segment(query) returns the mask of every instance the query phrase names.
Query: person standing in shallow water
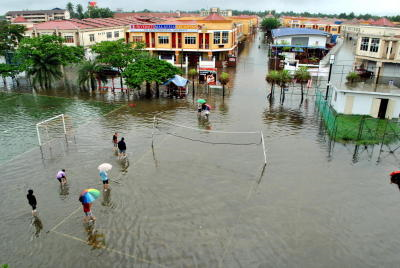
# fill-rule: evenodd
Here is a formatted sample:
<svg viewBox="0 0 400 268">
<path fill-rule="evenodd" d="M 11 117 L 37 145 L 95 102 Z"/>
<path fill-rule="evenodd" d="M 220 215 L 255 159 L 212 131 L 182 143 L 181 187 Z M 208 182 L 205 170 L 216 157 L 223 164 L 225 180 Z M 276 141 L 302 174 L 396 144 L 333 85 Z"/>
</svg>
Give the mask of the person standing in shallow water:
<svg viewBox="0 0 400 268">
<path fill-rule="evenodd" d="M 56 176 L 57 180 L 59 181 L 61 185 L 63 185 L 67 183 L 66 173 L 64 172 L 66 172 L 65 169 L 63 169 L 59 171 L 58 172 Z"/>
<path fill-rule="evenodd" d="M 33 191 L 34 190 L 30 189 L 28 191 L 27 197 L 29 205 L 32 207 L 32 215 L 35 216 L 36 214 L 37 201 L 35 196 L 33 195 Z"/>
<path fill-rule="evenodd" d="M 124 158 L 122 157 L 126 157 L 126 144 L 123 136 L 120 141 L 118 143 L 119 155 L 119 159 Z"/>
</svg>

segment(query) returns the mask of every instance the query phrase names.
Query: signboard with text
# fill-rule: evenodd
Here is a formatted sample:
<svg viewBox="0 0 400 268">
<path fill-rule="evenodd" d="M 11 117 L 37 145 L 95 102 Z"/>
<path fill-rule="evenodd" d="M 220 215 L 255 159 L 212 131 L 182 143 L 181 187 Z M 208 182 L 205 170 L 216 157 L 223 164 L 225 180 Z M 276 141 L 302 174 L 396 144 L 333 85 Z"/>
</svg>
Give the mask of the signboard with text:
<svg viewBox="0 0 400 268">
<path fill-rule="evenodd" d="M 132 32 L 197 32 L 201 29 L 201 25 L 188 25 L 162 24 L 131 24 L 130 27 L 129 31 Z"/>
</svg>

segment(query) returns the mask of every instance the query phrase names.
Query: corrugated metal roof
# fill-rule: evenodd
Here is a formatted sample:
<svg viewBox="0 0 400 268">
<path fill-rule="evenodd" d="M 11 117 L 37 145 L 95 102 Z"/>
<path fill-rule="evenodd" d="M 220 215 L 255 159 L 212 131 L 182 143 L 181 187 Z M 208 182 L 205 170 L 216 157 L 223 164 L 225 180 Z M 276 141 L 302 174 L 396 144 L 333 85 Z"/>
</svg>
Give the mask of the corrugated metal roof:
<svg viewBox="0 0 400 268">
<path fill-rule="evenodd" d="M 287 36 L 298 35 L 328 35 L 328 33 L 326 32 L 314 29 L 300 28 L 280 28 L 272 30 L 272 36 L 275 37 Z"/>
</svg>

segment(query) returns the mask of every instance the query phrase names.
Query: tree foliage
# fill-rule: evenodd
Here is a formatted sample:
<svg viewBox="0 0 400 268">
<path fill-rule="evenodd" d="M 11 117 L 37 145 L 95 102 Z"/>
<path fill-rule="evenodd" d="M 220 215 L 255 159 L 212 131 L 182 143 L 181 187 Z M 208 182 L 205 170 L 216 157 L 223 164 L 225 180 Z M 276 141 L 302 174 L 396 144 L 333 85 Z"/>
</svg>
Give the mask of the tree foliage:
<svg viewBox="0 0 400 268">
<path fill-rule="evenodd" d="M 144 57 L 148 53 L 143 50 L 145 44 L 139 43 L 135 43 L 134 47 L 132 47 L 132 44 L 125 43 L 123 39 L 115 41 L 104 41 L 94 45 L 90 48 L 97 54 L 95 59 L 100 63 L 102 63 L 110 67 L 117 68 L 121 74 L 127 66 L 132 63 L 139 58 Z M 123 88 L 122 75 L 121 77 L 121 88 Z"/>
<path fill-rule="evenodd" d="M 22 40 L 16 52 L 16 58 L 21 64 L 20 66 L 22 70 L 26 70 L 28 74 L 33 76 L 34 85 L 38 85 L 42 88 L 51 87 L 53 81 L 62 77 L 61 66 L 80 62 L 84 56 L 84 51 L 82 47 L 65 46 L 63 43 L 64 39 L 61 37 L 50 35 L 42 35 L 42 36 L 31 38 L 27 38 Z"/>
<path fill-rule="evenodd" d="M 157 58 L 149 57 L 142 57 L 137 60 L 133 63 L 129 64 L 122 74 L 125 79 L 126 83 L 131 87 L 135 88 L 139 88 L 144 83 L 146 83 L 146 96 L 151 98 L 151 93 L 150 84 L 154 82 L 159 84 L 165 82 L 169 79 L 173 78 L 177 74 L 182 74 L 181 70 L 167 62 Z"/>
<path fill-rule="evenodd" d="M 350 83 L 354 83 L 356 81 L 360 78 L 359 74 L 356 72 L 349 72 L 346 76 L 346 80 Z"/>
<path fill-rule="evenodd" d="M 108 18 L 113 17 L 114 13 L 108 8 L 102 8 L 95 6 L 88 6 L 86 11 L 84 11 L 83 7 L 81 4 L 77 4 L 74 9 L 74 4 L 70 2 L 68 2 L 66 6 L 66 8 L 70 13 L 71 18 L 76 18 L 80 19 L 87 18 Z"/>
<path fill-rule="evenodd" d="M 4 20 L 5 21 L 0 21 L 0 55 L 6 55 L 4 54 L 8 51 L 16 50 L 14 49 L 18 46 L 17 45 L 21 40 L 26 29 L 26 27 L 22 25 L 12 24 L 11 25 L 8 21 Z"/>
<path fill-rule="evenodd" d="M 278 19 L 274 18 L 266 18 L 262 20 L 261 25 L 263 29 L 267 31 L 272 31 L 270 30 L 275 29 L 277 28 L 281 25 Z"/>
<path fill-rule="evenodd" d="M 295 71 L 294 78 L 295 78 L 297 83 L 300 83 L 301 89 L 301 103 L 303 102 L 304 90 L 304 85 L 307 81 L 311 79 L 311 76 L 307 68 L 307 67 L 302 66 Z"/>
<path fill-rule="evenodd" d="M 100 79 L 100 80 L 104 81 L 108 80 L 104 77 L 102 77 L 100 73 L 103 68 L 103 66 L 92 60 L 87 60 L 89 61 L 83 61 L 80 65 L 78 71 L 78 84 L 82 87 L 84 88 L 89 87 L 92 91 L 96 89 L 96 79 Z"/>
</svg>

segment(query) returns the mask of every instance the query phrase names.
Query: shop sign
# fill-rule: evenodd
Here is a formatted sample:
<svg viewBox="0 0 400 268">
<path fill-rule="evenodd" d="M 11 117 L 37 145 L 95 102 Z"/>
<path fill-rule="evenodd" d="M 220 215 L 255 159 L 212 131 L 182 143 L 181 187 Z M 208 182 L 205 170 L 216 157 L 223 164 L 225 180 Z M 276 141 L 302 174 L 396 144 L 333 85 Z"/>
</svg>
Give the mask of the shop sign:
<svg viewBox="0 0 400 268">
<path fill-rule="evenodd" d="M 130 27 L 129 32 L 197 32 L 201 29 L 201 25 L 185 25 L 165 24 L 131 24 Z"/>
</svg>

